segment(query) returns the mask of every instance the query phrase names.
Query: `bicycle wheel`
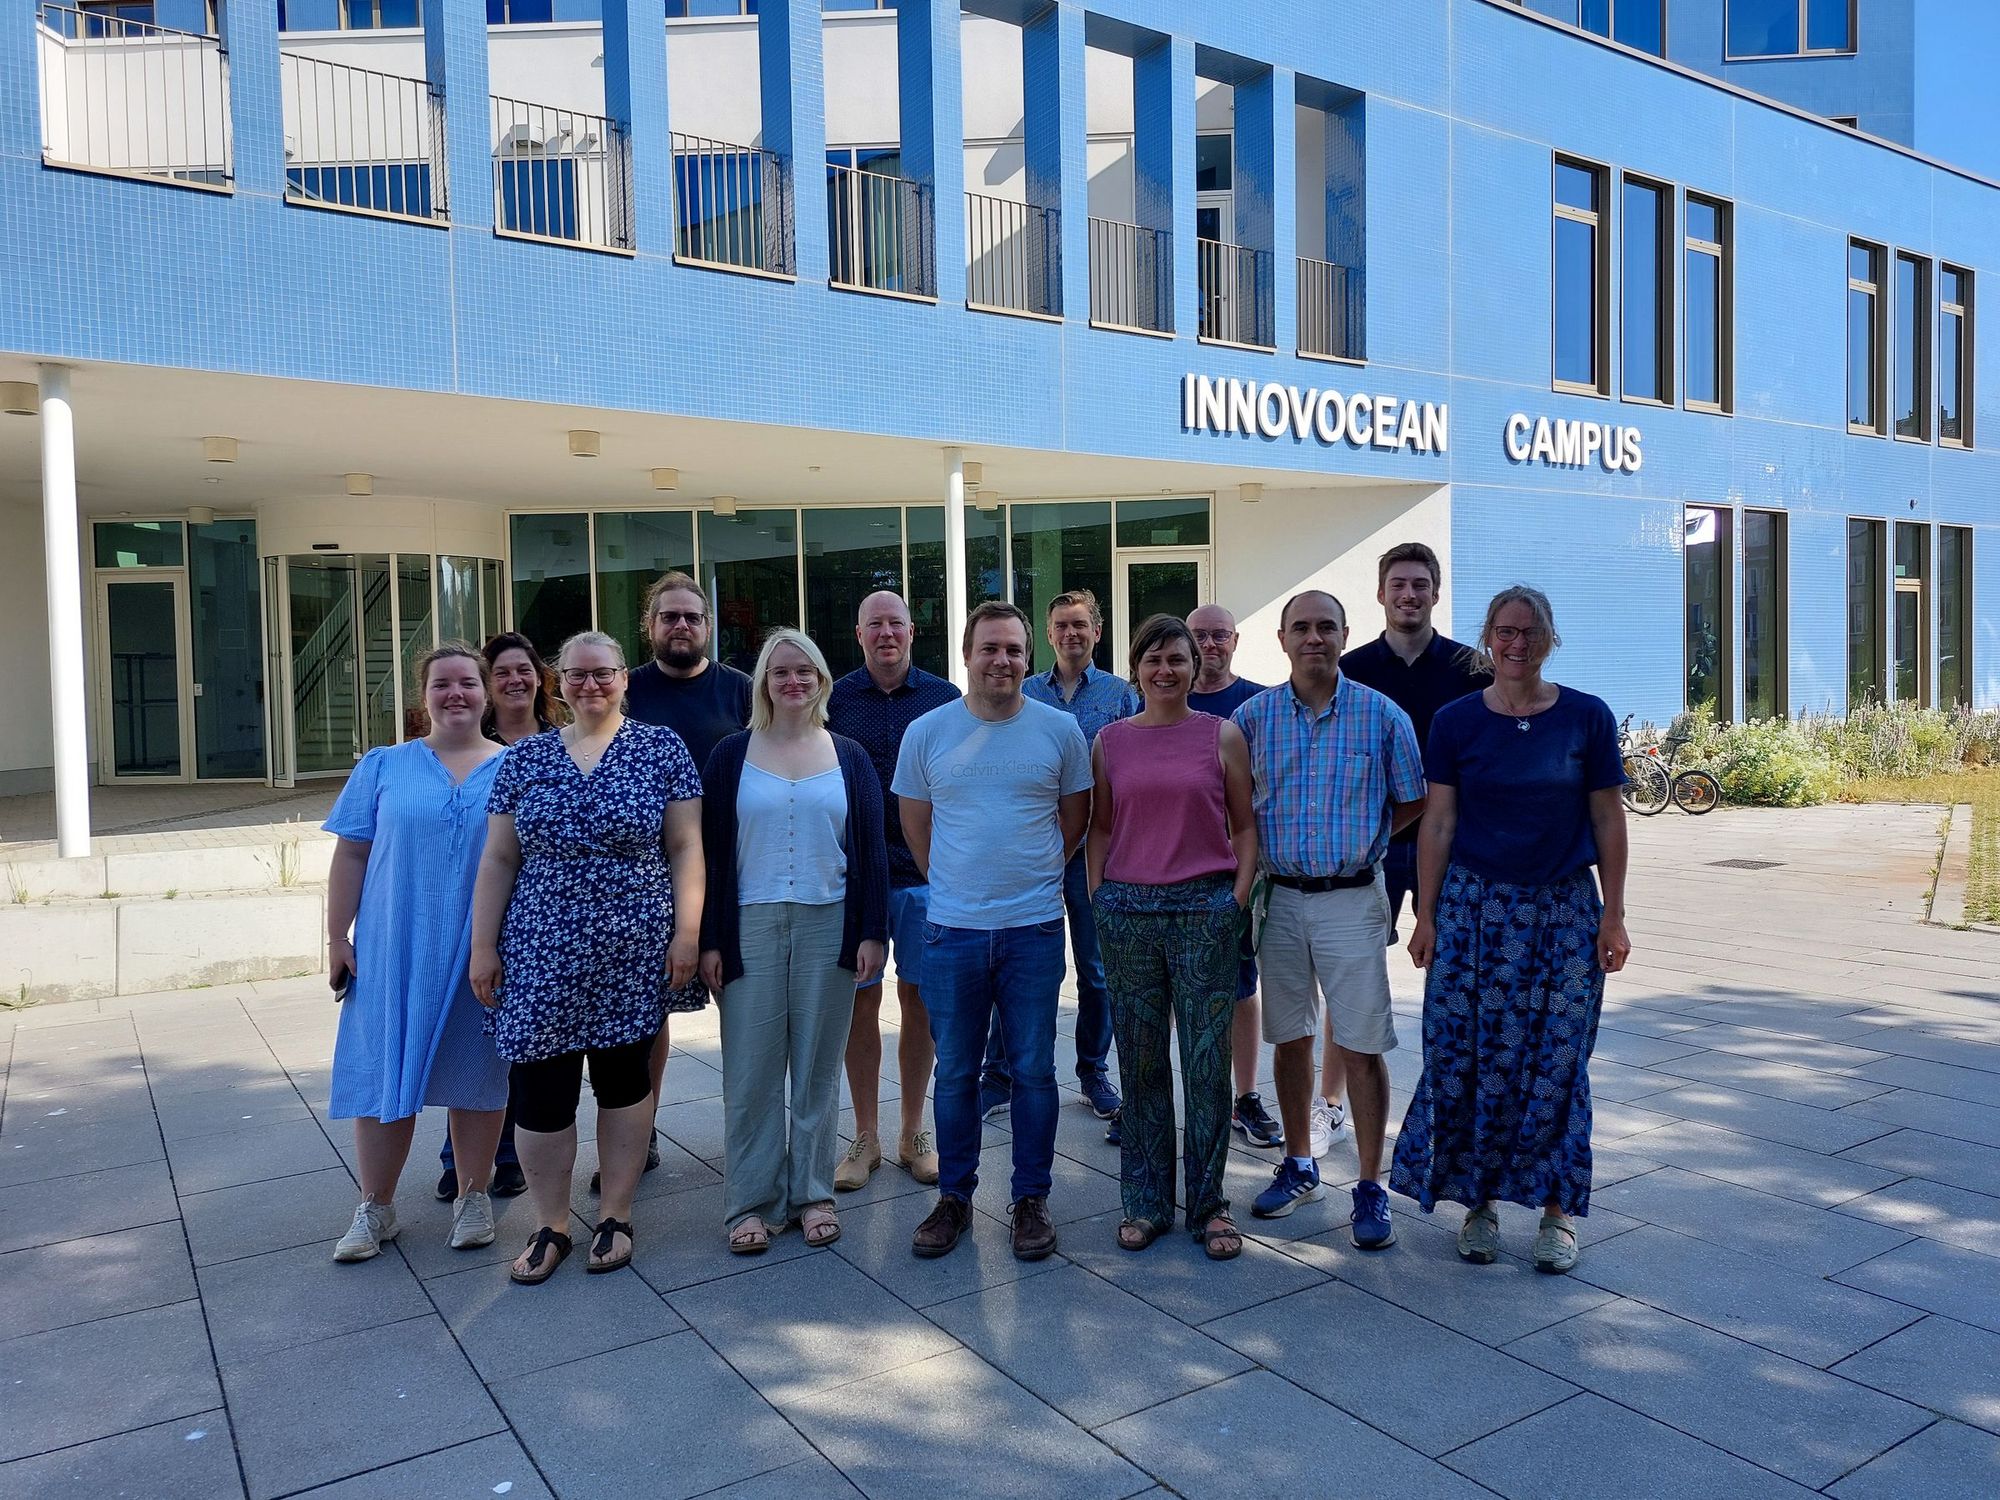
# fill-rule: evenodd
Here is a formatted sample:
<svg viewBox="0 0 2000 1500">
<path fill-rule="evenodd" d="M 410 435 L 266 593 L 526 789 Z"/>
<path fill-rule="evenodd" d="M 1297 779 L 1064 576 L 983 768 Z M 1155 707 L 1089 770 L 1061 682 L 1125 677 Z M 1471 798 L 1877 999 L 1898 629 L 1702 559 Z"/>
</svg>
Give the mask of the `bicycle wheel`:
<svg viewBox="0 0 2000 1500">
<path fill-rule="evenodd" d="M 1677 774 L 1672 781 L 1672 800 L 1687 814 L 1698 816 L 1712 811 L 1722 801 L 1722 790 L 1716 777 L 1703 770 L 1689 770 Z"/>
<path fill-rule="evenodd" d="M 1670 784 L 1666 772 L 1652 757 L 1636 753 L 1628 753 L 1623 758 L 1623 766 L 1627 780 L 1620 793 L 1625 805 L 1631 812 L 1641 816 L 1656 815 L 1664 810 L 1671 800 Z"/>
</svg>

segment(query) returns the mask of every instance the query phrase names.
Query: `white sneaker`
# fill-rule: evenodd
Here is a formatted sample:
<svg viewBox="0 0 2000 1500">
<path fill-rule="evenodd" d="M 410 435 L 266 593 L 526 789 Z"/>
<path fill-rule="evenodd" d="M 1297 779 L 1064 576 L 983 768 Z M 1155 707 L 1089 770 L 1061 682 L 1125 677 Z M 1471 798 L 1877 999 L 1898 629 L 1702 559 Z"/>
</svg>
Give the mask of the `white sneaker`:
<svg viewBox="0 0 2000 1500">
<path fill-rule="evenodd" d="M 1334 1145 L 1349 1133 L 1349 1127 L 1344 1110 L 1340 1104 L 1316 1097 L 1311 1107 L 1310 1120 L 1310 1147 L 1314 1158 L 1322 1158 L 1329 1154 Z"/>
<path fill-rule="evenodd" d="M 455 1250 L 484 1247 L 494 1243 L 495 1229 L 490 1195 L 483 1191 L 473 1191 L 459 1198 L 454 1205 L 452 1230 L 449 1239 L 449 1247 Z"/>
<path fill-rule="evenodd" d="M 382 1244 L 394 1240 L 400 1232 L 393 1204 L 383 1205 L 368 1198 L 357 1208 L 350 1228 L 335 1246 L 334 1257 L 337 1262 L 358 1262 L 379 1256 Z"/>
</svg>

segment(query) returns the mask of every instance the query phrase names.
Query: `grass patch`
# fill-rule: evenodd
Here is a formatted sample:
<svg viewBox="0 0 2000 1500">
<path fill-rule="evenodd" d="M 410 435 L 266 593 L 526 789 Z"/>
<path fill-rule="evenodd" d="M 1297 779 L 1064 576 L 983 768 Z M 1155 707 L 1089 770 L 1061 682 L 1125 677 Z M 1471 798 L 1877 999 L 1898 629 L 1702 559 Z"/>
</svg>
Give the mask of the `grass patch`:
<svg viewBox="0 0 2000 1500">
<path fill-rule="evenodd" d="M 1904 778 L 1869 778 L 1847 784 L 1841 791 L 1842 800 L 1938 804 L 1968 803 L 1973 813 L 1965 908 L 1967 922 L 2000 923 L 2000 769 L 1985 767 Z"/>
</svg>

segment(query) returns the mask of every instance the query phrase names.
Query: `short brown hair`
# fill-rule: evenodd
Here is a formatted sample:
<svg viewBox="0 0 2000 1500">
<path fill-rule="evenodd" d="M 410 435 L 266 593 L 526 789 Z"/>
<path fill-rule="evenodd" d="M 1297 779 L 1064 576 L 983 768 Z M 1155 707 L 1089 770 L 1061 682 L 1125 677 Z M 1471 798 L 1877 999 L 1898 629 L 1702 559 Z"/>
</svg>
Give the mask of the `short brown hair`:
<svg viewBox="0 0 2000 1500">
<path fill-rule="evenodd" d="M 1103 622 L 1100 605 L 1094 593 L 1086 588 L 1075 588 L 1057 594 L 1049 601 L 1044 619 L 1052 619 L 1056 610 L 1067 607 L 1082 606 L 1087 608 L 1093 625 L 1102 628 Z"/>
<path fill-rule="evenodd" d="M 1393 565 L 1404 562 L 1415 562 L 1423 564 L 1430 574 L 1435 592 L 1441 587 L 1441 567 L 1436 554 L 1428 545 L 1415 541 L 1395 544 L 1378 559 L 1378 590 L 1386 585 L 1387 574 Z"/>
<path fill-rule="evenodd" d="M 962 653 L 969 653 L 972 645 L 977 627 L 984 621 L 1001 618 L 1011 619 L 1020 625 L 1025 643 L 1032 652 L 1033 641 L 1032 627 L 1026 614 L 1011 602 L 1000 600 L 986 600 L 974 607 L 968 615 L 962 637 Z"/>
<path fill-rule="evenodd" d="M 640 621 L 642 634 L 650 635 L 650 621 L 658 599 L 664 592 L 677 591 L 691 592 L 702 598 L 704 618 L 712 618 L 712 611 L 707 594 L 695 578 L 686 573 L 675 570 L 662 575 L 649 586 L 644 596 Z"/>
<path fill-rule="evenodd" d="M 1178 640 L 1186 644 L 1192 664 L 1200 661 L 1200 652 L 1189 627 L 1181 618 L 1165 613 L 1156 613 L 1142 622 L 1135 633 L 1128 655 L 1129 680 L 1142 699 L 1144 695 L 1139 680 L 1140 665 L 1147 652 L 1167 642 Z"/>
</svg>

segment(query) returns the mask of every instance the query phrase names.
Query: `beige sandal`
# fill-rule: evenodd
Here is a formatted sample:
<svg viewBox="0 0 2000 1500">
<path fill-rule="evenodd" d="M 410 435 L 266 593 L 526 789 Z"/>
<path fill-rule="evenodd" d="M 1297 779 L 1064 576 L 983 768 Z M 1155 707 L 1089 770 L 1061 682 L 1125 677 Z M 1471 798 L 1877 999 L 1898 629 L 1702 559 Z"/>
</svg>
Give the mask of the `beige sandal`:
<svg viewBox="0 0 2000 1500">
<path fill-rule="evenodd" d="M 761 1254 L 768 1250 L 770 1243 L 769 1231 L 760 1218 L 753 1216 L 741 1221 L 729 1231 L 728 1248 L 732 1254 L 749 1255 Z"/>
<path fill-rule="evenodd" d="M 835 1211 L 830 1205 L 816 1204 L 803 1210 L 800 1218 L 805 1242 L 811 1247 L 820 1248 L 831 1244 L 840 1238 L 842 1230 Z"/>
</svg>

